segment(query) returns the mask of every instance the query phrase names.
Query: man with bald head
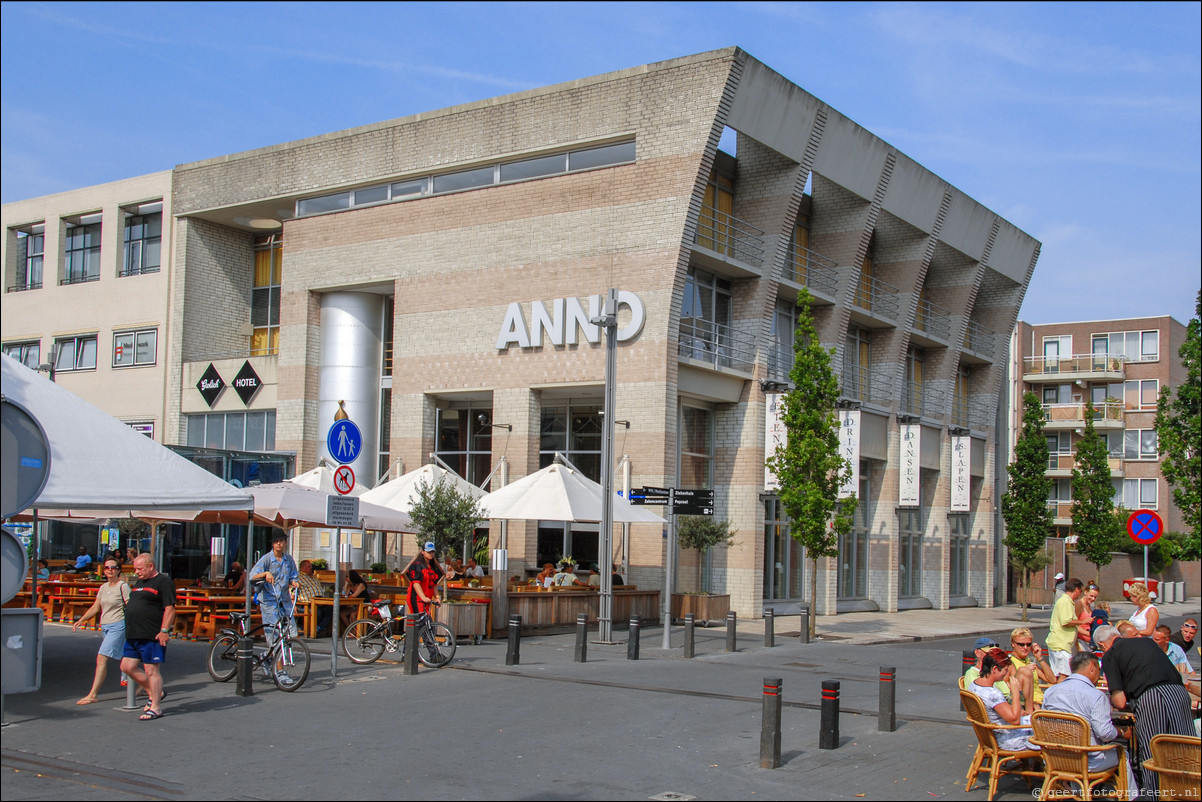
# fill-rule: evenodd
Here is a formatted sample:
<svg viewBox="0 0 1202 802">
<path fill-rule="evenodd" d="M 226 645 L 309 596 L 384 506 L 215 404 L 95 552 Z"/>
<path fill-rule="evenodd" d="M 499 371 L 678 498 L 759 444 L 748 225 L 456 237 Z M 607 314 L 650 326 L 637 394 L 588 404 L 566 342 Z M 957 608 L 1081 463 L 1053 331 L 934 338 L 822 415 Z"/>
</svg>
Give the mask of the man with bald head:
<svg viewBox="0 0 1202 802">
<path fill-rule="evenodd" d="M 133 561 L 136 578 L 132 583 L 125 607 L 125 631 L 126 641 L 120 669 L 148 693 L 149 702 L 141 716 L 141 720 L 152 720 L 162 717 L 161 700 L 164 694 L 160 666 L 165 661 L 166 648 L 175 615 L 175 587 L 170 577 L 157 571 L 150 555 L 142 552 Z"/>
</svg>

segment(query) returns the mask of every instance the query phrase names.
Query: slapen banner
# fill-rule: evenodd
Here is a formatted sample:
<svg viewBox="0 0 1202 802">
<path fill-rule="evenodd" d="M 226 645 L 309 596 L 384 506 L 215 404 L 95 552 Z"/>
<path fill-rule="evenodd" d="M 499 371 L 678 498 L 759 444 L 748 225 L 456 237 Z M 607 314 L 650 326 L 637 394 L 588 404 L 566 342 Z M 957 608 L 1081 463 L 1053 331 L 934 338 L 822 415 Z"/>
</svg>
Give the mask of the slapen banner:
<svg viewBox="0 0 1202 802">
<path fill-rule="evenodd" d="M 970 472 L 971 436 L 957 435 L 952 437 L 951 466 L 951 504 L 950 508 L 952 512 L 969 512 L 971 507 L 971 476 Z"/>
<path fill-rule="evenodd" d="M 839 412 L 840 420 L 840 444 L 843 457 L 849 461 L 851 470 L 848 480 L 840 489 L 839 498 L 846 498 L 858 493 L 860 458 L 861 413 L 859 410 L 843 410 Z"/>
<path fill-rule="evenodd" d="M 899 507 L 918 507 L 920 503 L 920 478 L 921 424 L 902 424 L 900 428 L 901 441 L 899 475 Z"/>
</svg>

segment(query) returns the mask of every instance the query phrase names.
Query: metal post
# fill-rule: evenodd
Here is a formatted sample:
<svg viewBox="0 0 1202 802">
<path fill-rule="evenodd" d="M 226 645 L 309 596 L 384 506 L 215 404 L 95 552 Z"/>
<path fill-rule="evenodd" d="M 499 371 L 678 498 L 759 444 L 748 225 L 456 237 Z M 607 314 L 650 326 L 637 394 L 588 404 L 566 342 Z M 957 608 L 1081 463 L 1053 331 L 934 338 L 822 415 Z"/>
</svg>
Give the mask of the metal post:
<svg viewBox="0 0 1202 802">
<path fill-rule="evenodd" d="M 684 646 L 684 657 L 690 659 L 694 657 L 695 649 L 695 638 L 694 634 L 695 616 L 692 612 L 685 615 Z"/>
<path fill-rule="evenodd" d="M 773 769 L 781 766 L 781 742 L 782 678 L 764 678 L 763 684 L 762 719 L 760 753 L 760 768 Z"/>
<path fill-rule="evenodd" d="M 735 611 L 728 611 L 726 618 L 727 631 L 726 632 L 726 652 L 733 652 L 737 651 L 737 639 L 736 635 L 737 625 L 737 616 Z"/>
<path fill-rule="evenodd" d="M 839 745 L 839 695 L 840 681 L 824 680 L 821 684 L 820 730 L 819 749 L 836 749 Z"/>
<path fill-rule="evenodd" d="M 639 656 L 641 619 L 638 615 L 634 615 L 630 618 L 629 625 L 628 651 L 627 656 L 627 660 L 638 660 Z"/>
<path fill-rule="evenodd" d="M 808 607 L 802 607 L 800 611 L 800 625 L 799 642 L 806 645 L 810 642 L 809 631 L 809 619 L 810 611 Z"/>
<path fill-rule="evenodd" d="M 615 393 L 616 371 L 616 344 L 618 297 L 618 290 L 611 287 L 604 305 L 602 315 L 589 321 L 604 328 L 606 341 L 606 353 L 601 453 L 601 472 L 602 500 L 600 530 L 600 562 L 601 579 L 599 603 L 599 637 L 602 642 L 609 642 L 612 638 L 612 603 L 613 599 L 612 580 L 613 567 L 612 550 L 614 484 L 613 479 L 613 433 L 616 414 Z"/>
<path fill-rule="evenodd" d="M 880 671 L 880 687 L 879 700 L 878 731 L 887 732 L 892 732 L 896 730 L 896 667 L 889 667 L 881 666 Z"/>
<path fill-rule="evenodd" d="M 764 611 L 764 646 L 769 648 L 774 647 L 775 643 L 774 634 L 774 610 L 770 608 Z"/>
<path fill-rule="evenodd" d="M 577 615 L 576 628 L 575 662 L 586 662 L 587 656 L 587 613 L 580 613 Z"/>
<path fill-rule="evenodd" d="M 244 637 L 237 640 L 236 682 L 236 696 L 247 697 L 253 696 L 253 639 Z"/>
<path fill-rule="evenodd" d="M 520 664 L 520 635 L 522 616 L 514 614 L 510 616 L 508 624 L 508 640 L 505 664 L 511 666 Z"/>
<path fill-rule="evenodd" d="M 334 548 L 335 576 L 333 592 L 334 601 L 331 625 L 331 679 L 337 679 L 337 661 L 341 622 L 340 609 L 340 603 L 342 582 L 341 565 L 341 527 L 337 527 Z M 406 660 L 404 673 L 417 674 L 416 661 L 412 672 L 408 670 L 409 664 Z M 406 644 L 414 644 L 415 640 L 409 639 Z M 406 635 L 409 634 L 407 623 Z M 414 654 L 416 658 L 416 649 L 413 649 Z"/>
<path fill-rule="evenodd" d="M 417 675 L 419 671 L 418 662 L 418 636 L 416 630 L 416 623 L 419 615 L 411 611 L 406 613 L 404 624 L 404 633 L 405 651 L 402 666 L 402 675 Z"/>
<path fill-rule="evenodd" d="M 671 649 L 671 600 L 674 584 L 676 540 L 676 516 L 674 512 L 675 487 L 670 487 L 669 492 L 669 501 L 667 506 L 668 522 L 668 534 L 666 552 L 662 619 L 664 623 L 663 632 L 662 647 L 665 651 Z"/>
</svg>

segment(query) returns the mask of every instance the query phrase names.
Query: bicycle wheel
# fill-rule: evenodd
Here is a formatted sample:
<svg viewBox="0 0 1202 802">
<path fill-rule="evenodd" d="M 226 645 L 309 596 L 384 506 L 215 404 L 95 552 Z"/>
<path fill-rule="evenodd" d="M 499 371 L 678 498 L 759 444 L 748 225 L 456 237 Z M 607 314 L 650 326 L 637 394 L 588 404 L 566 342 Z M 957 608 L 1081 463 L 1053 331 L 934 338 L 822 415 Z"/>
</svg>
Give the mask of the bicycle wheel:
<svg viewBox="0 0 1202 802">
<path fill-rule="evenodd" d="M 290 692 L 298 690 L 307 678 L 310 668 L 310 653 L 307 645 L 302 640 L 289 638 L 284 640 L 276 654 L 273 665 L 273 678 L 278 688 L 283 691 Z"/>
<path fill-rule="evenodd" d="M 216 682 L 227 682 L 235 676 L 237 667 L 237 640 L 233 635 L 225 634 L 218 637 L 211 645 L 208 653 L 207 664 L 208 673 Z"/>
<path fill-rule="evenodd" d="M 430 622 L 418 638 L 418 657 L 424 665 L 437 668 L 447 664 L 454 656 L 457 646 L 455 638 L 449 627 L 439 622 Z"/>
<path fill-rule="evenodd" d="M 384 628 L 377 622 L 370 619 L 359 619 L 351 624 L 343 633 L 342 640 L 344 652 L 351 661 L 358 664 L 367 664 L 372 663 L 379 659 L 385 648 Z"/>
</svg>

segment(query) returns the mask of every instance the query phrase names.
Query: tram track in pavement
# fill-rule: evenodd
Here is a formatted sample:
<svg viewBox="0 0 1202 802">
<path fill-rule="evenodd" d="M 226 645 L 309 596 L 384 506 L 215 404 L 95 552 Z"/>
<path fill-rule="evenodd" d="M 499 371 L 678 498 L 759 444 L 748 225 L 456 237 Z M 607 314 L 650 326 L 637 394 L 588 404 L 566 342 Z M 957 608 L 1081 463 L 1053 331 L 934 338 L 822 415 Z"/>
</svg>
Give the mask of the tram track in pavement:
<svg viewBox="0 0 1202 802">
<path fill-rule="evenodd" d="M 114 792 L 147 799 L 171 800 L 183 798 L 189 790 L 185 785 L 154 777 L 66 759 L 27 751 L 4 748 L 0 750 L 0 765 L 5 771 L 22 772 L 31 772 L 44 777 L 73 783 L 101 791 Z"/>
</svg>

